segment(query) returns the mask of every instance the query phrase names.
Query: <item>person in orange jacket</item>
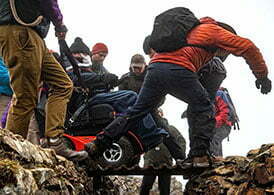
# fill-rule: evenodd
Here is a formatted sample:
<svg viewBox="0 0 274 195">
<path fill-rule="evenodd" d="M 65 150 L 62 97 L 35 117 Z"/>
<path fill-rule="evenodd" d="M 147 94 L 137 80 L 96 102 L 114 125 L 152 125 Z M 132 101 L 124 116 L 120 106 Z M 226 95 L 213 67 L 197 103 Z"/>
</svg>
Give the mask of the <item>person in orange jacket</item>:
<svg viewBox="0 0 274 195">
<path fill-rule="evenodd" d="M 101 139 L 87 144 L 86 150 L 91 156 L 104 149 L 102 146 L 107 142 L 111 143 L 113 139 L 113 135 L 117 135 L 117 130 L 123 131 L 136 121 L 140 115 L 147 113 L 156 108 L 160 101 L 165 95 L 169 94 L 181 100 L 189 105 L 189 111 L 188 116 L 192 118 L 193 139 L 190 139 L 190 149 L 188 158 L 183 164 L 186 168 L 197 167 L 208 167 L 213 161 L 213 163 L 223 159 L 212 158 L 210 155 L 210 142 L 212 138 L 215 125 L 214 108 L 207 92 L 198 80 L 197 73 L 203 66 L 217 54 L 225 56 L 230 53 L 236 56 L 240 56 L 244 58 L 252 71 L 257 80 L 255 81 L 256 87 L 260 90 L 262 94 L 268 94 L 271 90 L 271 82 L 268 77 L 268 69 L 261 53 L 254 43 L 248 39 L 241 37 L 226 29 L 227 25 L 217 22 L 211 18 L 208 17 L 200 19 L 200 24 L 193 28 L 187 35 L 187 43 L 217 48 L 215 52 L 208 51 L 202 48 L 190 46 L 184 47 L 172 52 L 157 53 L 152 57 L 145 80 L 137 100 L 134 106 L 128 110 L 126 117 L 119 117 L 110 124 L 100 135 Z"/>
</svg>

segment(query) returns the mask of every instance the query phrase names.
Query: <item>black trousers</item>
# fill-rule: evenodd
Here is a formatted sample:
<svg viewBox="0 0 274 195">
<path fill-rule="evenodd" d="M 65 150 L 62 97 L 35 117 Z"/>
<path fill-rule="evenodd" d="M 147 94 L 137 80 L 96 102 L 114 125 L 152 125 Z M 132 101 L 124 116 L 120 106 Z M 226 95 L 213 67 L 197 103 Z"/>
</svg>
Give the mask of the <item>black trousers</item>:
<svg viewBox="0 0 274 195">
<path fill-rule="evenodd" d="M 160 195 L 169 195 L 170 193 L 170 189 L 171 175 L 159 175 L 158 178 L 158 186 L 160 193 Z M 145 175 L 143 178 L 140 191 L 140 195 L 149 195 L 149 193 L 152 188 L 154 182 L 157 176 L 153 175 L 149 176 Z"/>
</svg>

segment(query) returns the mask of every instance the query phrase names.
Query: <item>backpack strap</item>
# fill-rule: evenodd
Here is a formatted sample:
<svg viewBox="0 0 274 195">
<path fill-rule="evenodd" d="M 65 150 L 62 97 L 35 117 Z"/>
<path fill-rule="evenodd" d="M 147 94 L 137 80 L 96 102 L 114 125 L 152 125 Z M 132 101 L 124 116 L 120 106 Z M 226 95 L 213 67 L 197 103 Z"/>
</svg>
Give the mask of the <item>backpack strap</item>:
<svg viewBox="0 0 274 195">
<path fill-rule="evenodd" d="M 87 89 L 87 88 L 81 77 L 79 70 L 79 67 L 75 59 L 72 55 L 70 50 L 65 40 L 63 39 L 59 39 L 58 41 L 60 48 L 60 52 L 61 56 L 66 56 L 71 64 L 73 68 L 73 72 L 76 76 L 80 85 L 83 89 Z"/>
<path fill-rule="evenodd" d="M 231 98 L 227 89 L 225 88 L 221 89 L 225 92 L 229 101 L 229 102 L 233 108 L 234 112 L 236 118 L 234 119 L 236 119 L 234 123 L 233 124 L 233 129 L 236 130 L 236 129 L 240 130 L 240 127 L 238 121 L 239 123 L 239 118 L 236 111 L 235 107 Z"/>
</svg>

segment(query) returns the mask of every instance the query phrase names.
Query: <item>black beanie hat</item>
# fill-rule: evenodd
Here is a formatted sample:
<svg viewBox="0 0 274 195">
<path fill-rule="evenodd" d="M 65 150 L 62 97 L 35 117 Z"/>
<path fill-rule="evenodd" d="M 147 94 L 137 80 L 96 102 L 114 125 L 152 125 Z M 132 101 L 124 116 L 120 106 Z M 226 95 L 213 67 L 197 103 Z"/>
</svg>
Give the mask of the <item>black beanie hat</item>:
<svg viewBox="0 0 274 195">
<path fill-rule="evenodd" d="M 84 43 L 80 37 L 76 37 L 74 41 L 70 47 L 71 52 L 74 53 L 81 53 L 90 54 L 90 51 L 87 45 Z"/>
<path fill-rule="evenodd" d="M 146 55 L 149 55 L 150 51 L 151 48 L 149 44 L 150 40 L 150 35 L 148 35 L 145 39 L 143 43 L 143 50 Z"/>
</svg>

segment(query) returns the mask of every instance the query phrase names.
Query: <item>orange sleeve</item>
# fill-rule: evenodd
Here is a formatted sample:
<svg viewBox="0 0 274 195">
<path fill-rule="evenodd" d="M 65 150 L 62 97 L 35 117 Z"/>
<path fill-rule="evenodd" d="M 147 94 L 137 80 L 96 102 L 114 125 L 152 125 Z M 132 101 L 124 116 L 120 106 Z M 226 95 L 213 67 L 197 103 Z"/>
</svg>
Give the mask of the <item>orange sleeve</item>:
<svg viewBox="0 0 274 195">
<path fill-rule="evenodd" d="M 256 78 L 261 78 L 267 76 L 268 72 L 268 70 L 262 55 L 258 48 L 257 48 L 253 42 L 248 39 L 238 36 L 216 25 L 214 25 L 217 33 L 215 35 L 214 44 L 218 47 L 222 48 L 230 52 L 236 56 L 242 56 L 246 61 Z"/>
</svg>

